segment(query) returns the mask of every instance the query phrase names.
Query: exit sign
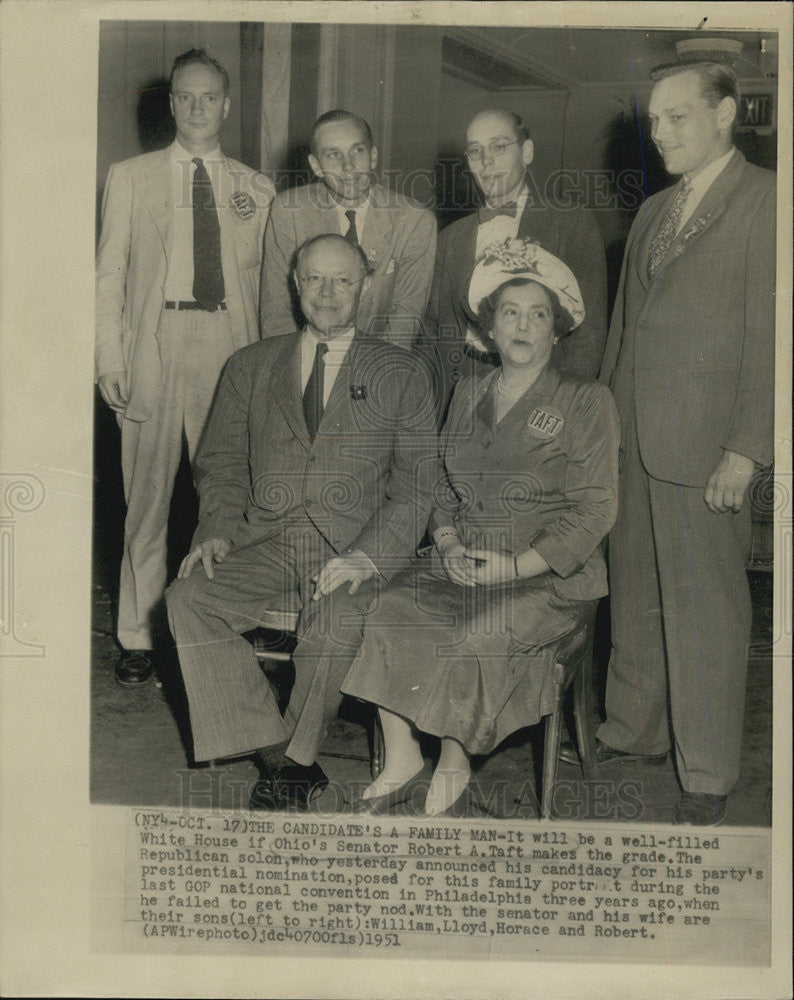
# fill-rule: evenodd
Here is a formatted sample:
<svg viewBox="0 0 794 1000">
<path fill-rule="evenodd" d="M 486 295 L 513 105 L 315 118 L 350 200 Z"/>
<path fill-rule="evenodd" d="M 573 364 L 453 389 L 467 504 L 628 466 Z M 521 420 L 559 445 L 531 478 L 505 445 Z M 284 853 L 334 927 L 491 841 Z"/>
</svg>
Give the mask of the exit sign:
<svg viewBox="0 0 794 1000">
<path fill-rule="evenodd" d="M 737 125 L 742 128 L 773 128 L 775 124 L 775 95 L 768 93 L 759 93 L 755 94 L 741 94 L 738 120 Z"/>
</svg>

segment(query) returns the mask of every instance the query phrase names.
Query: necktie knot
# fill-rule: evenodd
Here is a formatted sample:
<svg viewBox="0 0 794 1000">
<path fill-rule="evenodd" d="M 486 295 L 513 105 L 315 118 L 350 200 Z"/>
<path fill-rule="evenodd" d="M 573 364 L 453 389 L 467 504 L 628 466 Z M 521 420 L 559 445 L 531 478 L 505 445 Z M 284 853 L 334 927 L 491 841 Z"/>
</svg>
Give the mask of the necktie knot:
<svg viewBox="0 0 794 1000">
<path fill-rule="evenodd" d="M 517 202 L 513 201 L 496 207 L 484 206 L 479 209 L 478 214 L 478 222 L 481 224 L 499 216 L 503 215 L 515 218 L 517 211 Z"/>
</svg>

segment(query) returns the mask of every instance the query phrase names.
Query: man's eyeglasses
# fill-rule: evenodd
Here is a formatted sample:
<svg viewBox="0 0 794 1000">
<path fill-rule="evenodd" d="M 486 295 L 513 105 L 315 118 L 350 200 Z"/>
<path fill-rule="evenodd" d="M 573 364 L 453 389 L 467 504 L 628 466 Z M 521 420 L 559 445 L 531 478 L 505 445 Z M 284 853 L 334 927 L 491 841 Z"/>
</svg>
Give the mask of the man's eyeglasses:
<svg viewBox="0 0 794 1000">
<path fill-rule="evenodd" d="M 504 154 L 509 146 L 518 144 L 518 140 L 493 140 L 485 148 L 477 144 L 470 145 L 465 152 L 468 159 L 474 162 L 478 162 L 483 159 L 486 148 L 492 158 L 499 158 Z"/>
<path fill-rule="evenodd" d="M 319 290 L 324 286 L 326 281 L 329 281 L 334 291 L 339 292 L 343 292 L 347 291 L 364 280 L 364 275 L 359 280 L 354 281 L 345 276 L 336 276 L 330 277 L 317 274 L 312 274 L 299 277 L 300 282 L 309 290 Z"/>
</svg>

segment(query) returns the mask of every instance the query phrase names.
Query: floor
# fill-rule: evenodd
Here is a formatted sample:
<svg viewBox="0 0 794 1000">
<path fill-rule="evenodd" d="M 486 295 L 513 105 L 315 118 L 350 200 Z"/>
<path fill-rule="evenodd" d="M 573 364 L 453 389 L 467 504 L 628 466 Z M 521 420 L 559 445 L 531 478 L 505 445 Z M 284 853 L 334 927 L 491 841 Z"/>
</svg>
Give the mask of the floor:
<svg viewBox="0 0 794 1000">
<path fill-rule="evenodd" d="M 122 534 L 122 501 L 115 427 L 102 417 L 97 419 L 92 650 L 92 713 L 91 800 L 96 803 L 225 809 L 244 808 L 257 770 L 249 760 L 227 761 L 208 766 L 192 762 L 187 708 L 176 659 L 168 656 L 162 672 L 162 688 L 150 682 L 140 689 L 124 689 L 115 682 L 113 668 L 118 652 L 114 638 L 116 583 Z M 741 783 L 729 800 L 727 825 L 767 825 L 771 824 L 772 662 L 771 573 L 749 573 L 755 611 L 750 654 Z M 554 799 L 555 816 L 562 821 L 580 819 L 661 823 L 670 822 L 679 789 L 672 762 L 659 767 L 624 764 L 605 770 L 597 781 L 584 782 L 580 768 L 560 763 Z M 538 816 L 538 770 L 542 749 L 542 725 L 515 733 L 487 759 L 476 759 L 470 815 L 530 819 Z M 315 810 L 327 813 L 349 809 L 357 790 L 369 782 L 371 713 L 368 707 L 347 699 L 323 746 L 320 762 L 330 779 L 329 788 L 312 804 Z M 172 526 L 174 564 L 187 547 L 194 504 L 185 468 L 180 470 L 175 506 L 180 511 Z M 602 607 L 597 657 L 603 665 L 608 644 L 608 608 Z M 603 693 L 603 672 L 597 668 L 594 684 L 599 701 Z"/>
</svg>

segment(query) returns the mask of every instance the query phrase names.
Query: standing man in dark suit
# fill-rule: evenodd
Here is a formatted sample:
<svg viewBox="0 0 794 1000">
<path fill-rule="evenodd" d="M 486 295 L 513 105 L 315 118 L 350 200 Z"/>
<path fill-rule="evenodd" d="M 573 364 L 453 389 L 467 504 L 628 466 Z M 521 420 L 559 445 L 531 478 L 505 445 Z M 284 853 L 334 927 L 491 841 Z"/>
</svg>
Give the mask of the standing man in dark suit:
<svg viewBox="0 0 794 1000">
<path fill-rule="evenodd" d="M 652 135 L 669 171 L 681 180 L 645 201 L 630 231 L 601 377 L 613 389 L 622 425 L 619 515 L 609 541 L 612 645 L 607 685 L 607 719 L 599 731 L 599 760 L 607 764 L 631 758 L 663 761 L 671 739 L 683 792 L 674 815 L 676 824 L 711 825 L 723 821 L 727 796 L 739 777 L 751 605 L 746 571 L 751 529 L 747 490 L 755 469 L 773 459 L 775 236 L 775 174 L 748 164 L 731 143 L 739 96 L 733 71 L 717 63 L 683 64 L 658 68 L 650 101 Z"/>
<path fill-rule="evenodd" d="M 357 329 L 409 348 L 416 339 L 427 303 L 436 247 L 436 223 L 433 214 L 405 196 L 375 182 L 378 154 L 368 122 L 349 111 L 338 109 L 323 114 L 312 127 L 309 163 L 319 182 L 280 193 L 274 200 L 266 233 L 261 305 L 262 337 L 287 333 L 295 329 L 294 288 L 290 280 L 296 251 L 311 237 L 323 233 L 339 233 L 362 247 L 371 270 L 369 287 L 361 296 L 357 321 Z"/>
<path fill-rule="evenodd" d="M 204 51 L 192 49 L 176 58 L 171 74 L 170 104 L 177 135 L 171 147 L 112 165 L 105 185 L 96 279 L 96 375 L 102 399 L 116 412 L 120 428 L 126 513 L 119 597 L 118 640 L 122 650 L 115 677 L 124 686 L 138 686 L 152 675 L 154 648 L 165 629 L 163 595 L 166 582 L 166 535 L 172 491 L 185 439 L 191 460 L 195 453 L 222 366 L 233 352 L 258 338 L 258 290 L 263 232 L 274 187 L 266 177 L 221 153 L 219 135 L 230 108 L 228 72 Z"/>
<path fill-rule="evenodd" d="M 595 378 L 600 367 L 607 326 L 606 264 L 603 241 L 593 216 L 582 208 L 554 206 L 539 200 L 538 192 L 527 184 L 527 170 L 534 159 L 534 144 L 522 119 L 514 112 L 498 109 L 480 111 L 469 123 L 466 133 L 466 158 L 486 203 L 478 212 L 452 223 L 440 233 L 428 313 L 428 343 L 437 352 L 442 372 L 441 396 L 444 404 L 459 378 L 493 363 L 487 356 L 487 331 L 481 331 L 467 303 L 469 281 L 475 265 L 487 248 L 513 238 L 527 238 L 565 262 L 577 277 L 587 309 L 587 318 L 572 336 L 561 339 L 552 356 L 556 366 Z"/>
<path fill-rule="evenodd" d="M 201 513 L 192 548 L 168 594 L 169 613 L 187 691 L 196 760 L 254 753 L 263 776 L 251 796 L 252 807 L 273 809 L 292 804 L 305 806 L 313 793 L 328 784 L 315 758 L 327 724 L 340 705 L 340 686 L 361 642 L 364 616 L 380 586 L 409 560 L 429 517 L 437 443 L 429 378 L 411 353 L 355 330 L 355 317 L 370 280 L 362 248 L 337 234 L 314 237 L 299 251 L 295 277 L 307 326 L 300 332 L 268 339 L 236 353 L 225 369 L 196 464 Z M 251 646 L 239 634 L 273 621 L 273 613 L 300 613 L 294 687 L 283 719 Z"/>
</svg>

